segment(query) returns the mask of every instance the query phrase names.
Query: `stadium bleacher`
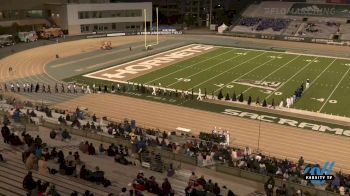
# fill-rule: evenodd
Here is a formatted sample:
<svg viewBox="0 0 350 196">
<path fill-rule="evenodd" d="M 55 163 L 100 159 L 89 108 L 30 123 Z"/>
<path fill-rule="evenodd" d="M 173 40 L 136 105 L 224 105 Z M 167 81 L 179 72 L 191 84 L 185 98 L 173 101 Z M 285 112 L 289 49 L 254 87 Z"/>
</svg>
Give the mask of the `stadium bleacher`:
<svg viewBox="0 0 350 196">
<path fill-rule="evenodd" d="M 350 27 L 346 20 L 350 15 L 346 10 L 350 10 L 350 6 L 344 5 L 311 4 L 301 3 L 270 1 L 264 1 L 259 4 L 253 4 L 246 9 L 238 23 L 231 27 L 229 32 L 238 33 L 253 33 L 269 35 L 276 35 L 291 36 L 308 38 L 331 39 L 338 39 L 346 41 L 350 39 Z M 332 15 L 329 15 L 330 11 L 326 12 L 325 10 L 333 10 Z M 310 28 L 310 24 L 314 25 Z"/>
</svg>

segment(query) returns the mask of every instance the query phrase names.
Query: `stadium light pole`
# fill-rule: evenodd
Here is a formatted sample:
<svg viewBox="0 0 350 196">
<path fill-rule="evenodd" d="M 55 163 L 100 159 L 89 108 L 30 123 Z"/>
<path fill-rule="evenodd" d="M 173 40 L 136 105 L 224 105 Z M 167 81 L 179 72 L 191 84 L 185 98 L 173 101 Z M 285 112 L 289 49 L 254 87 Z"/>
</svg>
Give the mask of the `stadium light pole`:
<svg viewBox="0 0 350 196">
<path fill-rule="evenodd" d="M 156 35 L 157 39 L 157 46 L 159 43 L 159 26 L 158 11 L 158 7 L 156 7 L 156 19 L 157 25 L 156 23 L 157 27 L 156 25 L 157 31 L 157 37 Z"/>
<path fill-rule="evenodd" d="M 259 132 L 258 137 L 258 148 L 257 150 L 259 153 L 260 149 L 260 144 L 261 130 L 261 118 L 259 115 L 259 125 L 258 132 L 259 130 L 258 134 Z"/>
<path fill-rule="evenodd" d="M 212 18 L 212 0 L 210 0 L 210 8 L 209 21 L 209 28 L 210 28 L 212 21 L 211 22 Z"/>
<path fill-rule="evenodd" d="M 147 31 L 147 23 L 146 18 L 147 20 L 146 16 L 146 12 L 147 14 L 146 9 L 144 9 L 144 33 L 145 45 L 145 49 L 147 49 L 147 35 L 146 37 Z"/>
</svg>

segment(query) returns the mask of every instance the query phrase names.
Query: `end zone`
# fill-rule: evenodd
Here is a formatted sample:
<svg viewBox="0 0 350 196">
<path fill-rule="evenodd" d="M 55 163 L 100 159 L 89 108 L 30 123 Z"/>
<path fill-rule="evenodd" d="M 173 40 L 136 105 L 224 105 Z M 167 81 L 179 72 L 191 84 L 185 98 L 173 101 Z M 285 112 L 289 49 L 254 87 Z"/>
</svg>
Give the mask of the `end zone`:
<svg viewBox="0 0 350 196">
<path fill-rule="evenodd" d="M 123 83 L 129 80 L 139 76 L 165 67 L 173 64 L 202 54 L 210 51 L 216 48 L 216 46 L 208 45 L 196 44 L 192 44 L 186 46 L 167 51 L 126 63 L 118 65 L 91 73 L 83 75 L 85 77 L 116 82 Z"/>
</svg>

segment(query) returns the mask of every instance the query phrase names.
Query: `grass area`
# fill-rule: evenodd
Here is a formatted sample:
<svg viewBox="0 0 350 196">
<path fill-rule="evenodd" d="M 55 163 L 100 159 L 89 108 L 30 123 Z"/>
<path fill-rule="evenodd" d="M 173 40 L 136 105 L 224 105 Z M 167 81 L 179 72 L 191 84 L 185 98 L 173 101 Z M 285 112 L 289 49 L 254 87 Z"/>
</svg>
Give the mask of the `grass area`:
<svg viewBox="0 0 350 196">
<path fill-rule="evenodd" d="M 350 60 L 328 57 L 297 54 L 269 51 L 222 47 L 210 52 L 172 65 L 133 79 L 129 81 L 143 84 L 161 86 L 166 88 L 199 92 L 200 88 L 203 94 L 206 91 L 208 95 L 214 94 L 217 95 L 221 90 L 224 96 L 228 93 L 231 98 L 234 92 L 237 95 L 243 93 L 245 100 L 251 95 L 253 103 L 259 98 L 261 103 L 265 98 L 269 104 L 273 99 L 277 106 L 281 100 L 285 101 L 287 97 L 291 97 L 297 88 L 308 79 L 310 80 L 310 88 L 304 91 L 302 98 L 293 105 L 293 108 L 324 113 L 350 117 L 350 100 L 348 96 L 350 92 Z"/>
</svg>

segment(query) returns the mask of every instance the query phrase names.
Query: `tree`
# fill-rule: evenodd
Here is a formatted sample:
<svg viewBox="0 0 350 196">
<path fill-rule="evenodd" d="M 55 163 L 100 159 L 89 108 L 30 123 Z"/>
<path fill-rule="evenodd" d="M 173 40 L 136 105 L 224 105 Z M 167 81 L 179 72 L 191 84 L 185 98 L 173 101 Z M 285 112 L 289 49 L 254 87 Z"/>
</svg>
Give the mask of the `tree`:
<svg viewBox="0 0 350 196">
<path fill-rule="evenodd" d="M 267 104 L 266 99 L 264 99 L 263 104 L 262 106 L 265 107 L 267 107 Z"/>
<path fill-rule="evenodd" d="M 249 96 L 248 99 L 248 105 L 250 105 L 252 100 L 251 96 Z"/>
<path fill-rule="evenodd" d="M 226 101 L 230 100 L 229 93 L 227 93 L 225 99 Z"/>
<path fill-rule="evenodd" d="M 223 97 L 222 91 L 221 89 L 218 95 L 218 99 L 221 100 Z"/>
<path fill-rule="evenodd" d="M 239 102 L 243 102 L 244 100 L 243 93 L 241 93 L 239 98 Z"/>
<path fill-rule="evenodd" d="M 235 90 L 232 96 L 232 101 L 237 101 L 237 97 L 235 93 Z"/>
</svg>

